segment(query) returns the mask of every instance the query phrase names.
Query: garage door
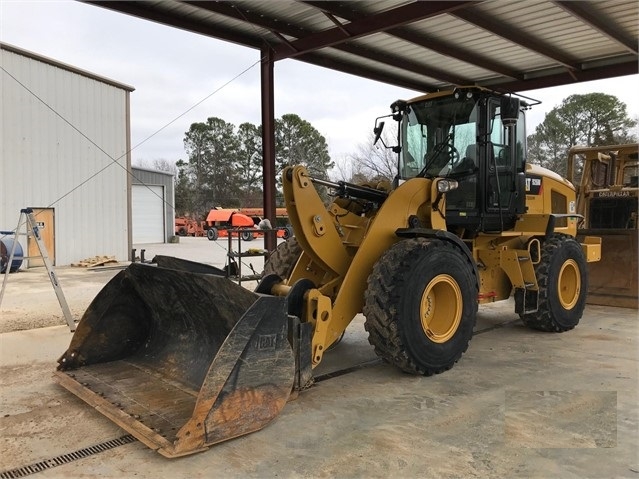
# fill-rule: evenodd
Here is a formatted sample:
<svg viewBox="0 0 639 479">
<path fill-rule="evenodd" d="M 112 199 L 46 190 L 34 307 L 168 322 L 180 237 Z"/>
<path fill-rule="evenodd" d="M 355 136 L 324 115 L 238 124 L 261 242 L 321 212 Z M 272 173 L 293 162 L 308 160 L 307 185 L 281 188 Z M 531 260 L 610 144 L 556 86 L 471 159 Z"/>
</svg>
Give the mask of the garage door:
<svg viewBox="0 0 639 479">
<path fill-rule="evenodd" d="M 164 186 L 157 186 L 132 185 L 132 238 L 134 244 L 147 243 L 164 243 L 165 239 L 164 234 Z"/>
</svg>

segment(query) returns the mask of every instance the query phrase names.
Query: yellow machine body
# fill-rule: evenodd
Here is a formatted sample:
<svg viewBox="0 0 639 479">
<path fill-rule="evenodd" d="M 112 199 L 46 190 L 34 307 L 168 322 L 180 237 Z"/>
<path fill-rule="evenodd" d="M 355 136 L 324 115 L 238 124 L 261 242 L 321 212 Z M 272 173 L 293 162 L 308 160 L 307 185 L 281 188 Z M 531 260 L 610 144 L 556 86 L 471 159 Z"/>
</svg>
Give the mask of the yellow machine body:
<svg viewBox="0 0 639 479">
<path fill-rule="evenodd" d="M 584 217 L 578 226 L 579 239 L 590 235 L 600 237 L 602 242 L 602 261 L 589 264 L 589 288 L 587 302 L 594 304 L 639 309 L 639 284 L 638 280 L 639 264 L 639 237 L 638 220 L 639 190 L 639 163 L 638 154 L 639 144 L 634 144 L 610 145 L 594 147 L 573 147 L 569 153 L 567 165 L 569 178 L 577 183 L 577 212 Z"/>
</svg>

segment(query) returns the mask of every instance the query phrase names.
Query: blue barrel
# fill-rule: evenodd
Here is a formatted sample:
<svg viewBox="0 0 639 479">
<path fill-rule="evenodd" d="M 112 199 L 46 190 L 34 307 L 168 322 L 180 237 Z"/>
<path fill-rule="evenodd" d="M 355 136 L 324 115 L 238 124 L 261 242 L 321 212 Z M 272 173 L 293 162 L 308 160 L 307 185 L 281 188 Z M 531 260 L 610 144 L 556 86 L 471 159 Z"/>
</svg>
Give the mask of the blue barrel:
<svg viewBox="0 0 639 479">
<path fill-rule="evenodd" d="M 22 264 L 23 258 L 23 250 L 19 242 L 12 238 L 6 236 L 1 238 L 0 239 L 0 273 L 5 273 L 11 251 L 15 241 L 15 248 L 13 260 L 10 268 L 10 272 L 16 272 Z"/>
</svg>

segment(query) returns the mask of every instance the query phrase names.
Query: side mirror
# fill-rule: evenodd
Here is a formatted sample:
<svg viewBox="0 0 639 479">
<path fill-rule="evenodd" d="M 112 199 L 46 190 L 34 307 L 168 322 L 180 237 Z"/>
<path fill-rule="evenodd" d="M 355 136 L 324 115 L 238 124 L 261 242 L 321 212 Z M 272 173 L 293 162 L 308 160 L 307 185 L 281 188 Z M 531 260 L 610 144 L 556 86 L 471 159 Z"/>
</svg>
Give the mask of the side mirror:
<svg viewBox="0 0 639 479">
<path fill-rule="evenodd" d="M 378 142 L 381 137 L 382 132 L 384 128 L 385 122 L 383 121 L 378 124 L 377 123 L 376 121 L 376 125 L 373 130 L 374 134 L 375 134 L 374 141 L 373 145 L 374 145 Z"/>
<path fill-rule="evenodd" d="M 500 103 L 500 112 L 502 124 L 507 127 L 510 127 L 516 125 L 519 115 L 520 106 L 520 102 L 519 98 L 505 96 L 501 98 Z"/>
</svg>

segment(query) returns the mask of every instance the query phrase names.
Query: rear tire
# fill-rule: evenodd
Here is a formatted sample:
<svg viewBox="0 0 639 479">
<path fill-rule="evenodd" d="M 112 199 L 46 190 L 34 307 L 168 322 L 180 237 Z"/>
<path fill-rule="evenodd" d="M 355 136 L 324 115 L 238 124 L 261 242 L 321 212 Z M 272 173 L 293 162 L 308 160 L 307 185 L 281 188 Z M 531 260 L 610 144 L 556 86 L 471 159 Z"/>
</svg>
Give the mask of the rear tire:
<svg viewBox="0 0 639 479">
<path fill-rule="evenodd" d="M 219 236 L 219 232 L 218 232 L 217 228 L 214 227 L 207 230 L 207 236 L 208 240 L 213 241 L 217 240 Z"/>
<path fill-rule="evenodd" d="M 271 274 L 275 274 L 284 279 L 288 279 L 294 267 L 302 253 L 302 249 L 295 237 L 291 237 L 284 242 L 280 243 L 270 255 L 266 261 L 264 269 L 264 276 Z"/>
<path fill-rule="evenodd" d="M 253 232 L 246 231 L 242 231 L 238 234 L 240 234 L 242 240 L 245 241 L 251 241 L 254 239 L 254 235 Z"/>
<path fill-rule="evenodd" d="M 471 260 L 456 246 L 446 241 L 418 238 L 401 241 L 389 249 L 376 263 L 368 281 L 363 312 L 366 317 L 365 327 L 369 334 L 369 341 L 374 347 L 377 355 L 408 373 L 430 376 L 450 369 L 460 358 L 467 348 L 473 332 L 478 308 L 478 283 Z"/>
<path fill-rule="evenodd" d="M 548 237 L 544 243 L 541 254 L 541 260 L 535 269 L 539 290 L 539 299 L 538 310 L 534 313 L 520 315 L 524 324 L 533 329 L 550 332 L 563 332 L 573 329 L 579 322 L 584 312 L 588 285 L 586 260 L 579 242 L 571 237 L 559 234 L 555 234 Z"/>
</svg>

